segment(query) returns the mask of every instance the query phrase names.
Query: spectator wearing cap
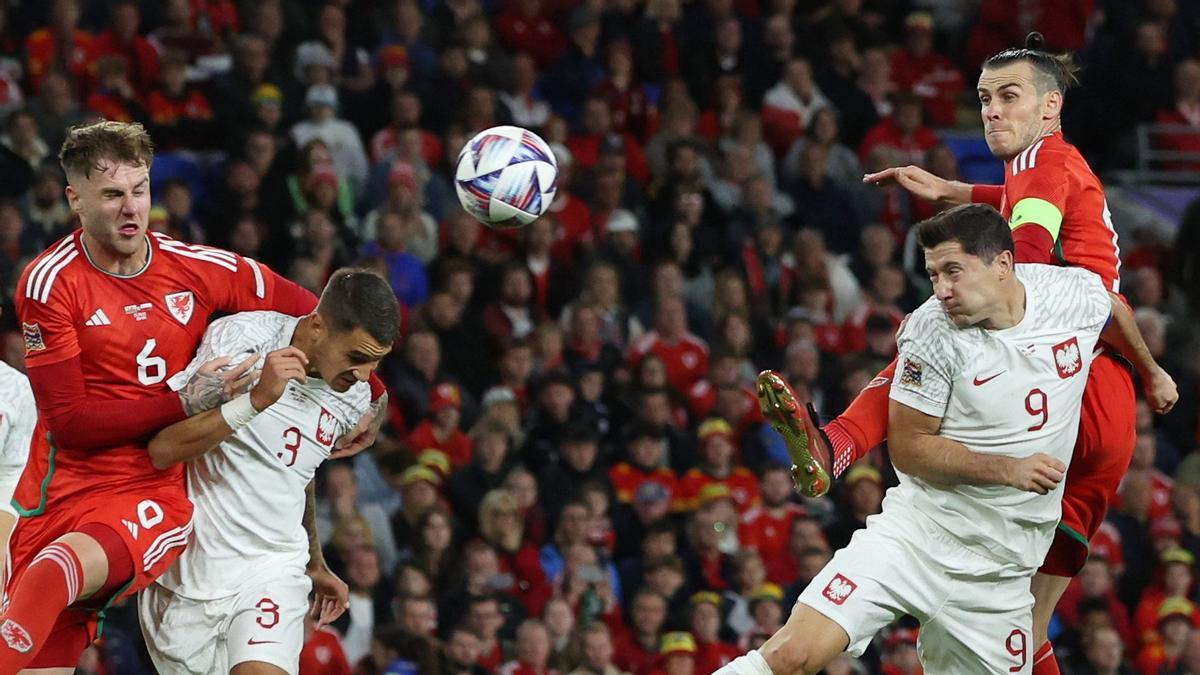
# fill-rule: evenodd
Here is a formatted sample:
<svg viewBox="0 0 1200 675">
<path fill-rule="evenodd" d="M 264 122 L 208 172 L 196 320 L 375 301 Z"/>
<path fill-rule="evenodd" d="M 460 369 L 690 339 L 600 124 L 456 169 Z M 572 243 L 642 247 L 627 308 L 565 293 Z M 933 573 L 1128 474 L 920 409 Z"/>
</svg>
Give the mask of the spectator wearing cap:
<svg viewBox="0 0 1200 675">
<path fill-rule="evenodd" d="M 521 0 L 510 5 L 496 17 L 495 24 L 498 38 L 511 52 L 518 53 L 523 52 L 532 55 L 540 68 L 544 69 L 552 65 L 567 48 L 566 40 L 561 32 L 548 17 L 549 12 L 545 8 L 542 0 Z"/>
<path fill-rule="evenodd" d="M 404 241 L 406 248 L 424 264 L 430 264 L 438 254 L 438 223 L 427 208 L 427 189 L 430 184 L 428 171 L 419 164 L 419 158 L 414 158 L 418 165 L 396 156 L 387 166 L 387 184 L 384 202 L 368 214 L 359 233 L 362 238 L 368 240 L 377 238 L 377 221 L 386 212 L 395 212 L 412 221 L 414 226 Z"/>
<path fill-rule="evenodd" d="M 883 479 L 879 470 L 865 463 L 859 463 L 846 472 L 842 485 L 842 495 L 839 518 L 828 528 L 832 535 L 830 543 L 835 550 L 842 548 L 847 545 L 854 532 L 865 527 L 867 518 L 880 512 L 884 490 Z"/>
<path fill-rule="evenodd" d="M 553 593 L 553 589 L 541 567 L 538 551 L 533 542 L 526 538 L 524 524 L 520 517 L 517 501 L 506 489 L 496 489 L 485 495 L 479 509 L 479 533 L 483 540 L 495 547 L 499 559 L 501 571 L 513 575 L 516 583 L 511 590 L 530 616 L 540 616 L 542 609 Z"/>
<path fill-rule="evenodd" d="M 689 511 L 697 509 L 701 490 L 708 485 L 720 484 L 727 487 L 739 513 L 744 513 L 759 504 L 759 488 L 757 479 L 752 472 L 736 463 L 737 450 L 731 425 L 721 418 L 711 418 L 701 423 L 696 432 L 699 446 L 700 465 L 690 470 L 682 476 L 679 486 L 681 508 Z"/>
<path fill-rule="evenodd" d="M 614 663 L 623 670 L 635 673 L 644 673 L 654 666 L 659 654 L 661 640 L 668 616 L 668 601 L 663 595 L 647 587 L 643 587 L 635 593 L 629 607 L 628 614 L 627 629 L 614 640 L 617 647 Z M 650 561 L 656 565 L 659 561 Z"/>
<path fill-rule="evenodd" d="M 447 455 L 454 470 L 462 469 L 472 463 L 473 456 L 471 439 L 460 429 L 463 403 L 461 390 L 455 383 L 439 383 L 431 389 L 428 409 L 430 417 L 418 424 L 409 435 L 406 441 L 410 448 L 423 450 L 430 449 L 440 450 Z"/>
<path fill-rule="evenodd" d="M 562 505 L 577 495 L 586 482 L 599 480 L 607 483 L 607 478 L 599 454 L 599 437 L 594 430 L 583 424 L 572 423 L 562 436 L 556 460 L 548 463 L 539 473 L 539 483 L 542 487 L 542 497 L 547 513 L 553 514 L 558 512 Z"/>
<path fill-rule="evenodd" d="M 1172 672 L 1179 663 L 1187 646 L 1189 634 L 1198 627 L 1196 604 L 1181 596 L 1164 600 L 1159 610 L 1157 627 L 1158 639 L 1143 646 L 1135 661 L 1135 668 L 1139 675 L 1153 675 L 1164 672 Z"/>
<path fill-rule="evenodd" d="M 82 89 L 88 69 L 92 63 L 89 59 L 94 38 L 91 34 L 78 28 L 81 10 L 78 0 L 57 0 L 53 5 L 50 24 L 31 32 L 25 42 L 26 68 L 31 86 L 36 92 L 47 75 L 54 71 L 63 71 L 69 74 L 78 89 Z"/>
<path fill-rule="evenodd" d="M 659 649 L 658 667 L 649 671 L 650 675 L 689 675 L 706 672 L 697 665 L 697 644 L 691 633 L 685 632 L 670 632 L 663 635 Z"/>
<path fill-rule="evenodd" d="M 900 90 L 913 92 L 921 98 L 931 125 L 938 128 L 953 127 L 957 124 L 957 99 L 964 86 L 962 73 L 950 60 L 933 50 L 934 30 L 933 15 L 919 10 L 908 15 L 904 22 L 905 34 L 905 46 L 893 53 L 891 65 L 893 78 Z"/>
<path fill-rule="evenodd" d="M 155 140 L 156 148 L 162 151 L 171 151 L 181 148 L 202 150 L 216 148 L 219 144 L 214 112 L 207 96 L 200 87 L 188 84 L 186 78 L 186 57 L 180 53 L 168 52 L 161 59 L 161 85 L 146 91 L 145 105 L 150 125 L 150 132 Z"/>
<path fill-rule="evenodd" d="M 308 114 L 307 118 L 295 124 L 291 130 L 292 137 L 297 146 L 303 147 L 311 140 L 319 138 L 327 144 L 337 173 L 347 179 L 354 194 L 361 193 L 366 183 L 369 166 L 361 137 L 353 125 L 338 117 L 339 97 L 336 89 L 330 84 L 314 84 L 307 89 L 304 101 Z"/>
<path fill-rule="evenodd" d="M 294 169 L 284 180 L 290 199 L 290 213 L 284 214 L 282 205 L 263 205 L 270 218 L 277 223 L 279 219 L 289 216 L 299 217 L 313 210 L 321 211 L 339 224 L 354 227 L 357 221 L 352 188 L 344 175 L 339 174 L 329 145 L 322 138 L 312 138 L 299 147 L 299 156 Z"/>
<path fill-rule="evenodd" d="M 283 110 L 283 94 L 279 87 L 270 83 L 263 83 L 255 86 L 250 96 L 250 103 L 253 109 L 253 120 L 255 127 L 266 131 L 279 140 L 279 145 L 290 147 L 291 140 L 283 123 L 284 119 Z"/>
<path fill-rule="evenodd" d="M 895 627 L 890 631 L 884 643 L 884 652 L 881 666 L 883 675 L 921 675 L 923 671 L 917 650 L 918 630 L 914 628 L 902 627 Z"/>
<path fill-rule="evenodd" d="M 648 424 L 636 424 L 628 435 L 627 447 L 628 459 L 617 464 L 609 470 L 609 479 L 615 491 L 618 503 L 631 504 L 642 485 L 649 482 L 656 483 L 664 488 L 673 502 L 677 497 L 678 491 L 676 474 L 667 465 L 667 440 L 661 431 Z"/>
<path fill-rule="evenodd" d="M 1159 557 L 1160 564 L 1156 581 L 1147 586 L 1143 591 L 1133 616 L 1136 634 L 1141 644 L 1146 644 L 1154 641 L 1160 609 L 1167 600 L 1173 598 L 1189 598 L 1194 590 L 1194 574 L 1195 556 L 1185 549 L 1176 547 L 1164 550 Z M 1196 624 L 1200 627 L 1200 611 L 1195 616 Z"/>
<path fill-rule="evenodd" d="M 784 617 L 784 592 L 778 585 L 768 582 L 762 584 L 749 595 L 749 607 L 750 615 L 754 623 L 754 628 L 739 641 L 739 648 L 746 651 L 757 648 L 756 642 L 760 645 L 768 638 L 782 628 Z"/>
<path fill-rule="evenodd" d="M 766 578 L 777 585 L 791 582 L 794 576 L 792 567 L 788 564 L 787 555 L 792 522 L 806 513 L 805 509 L 792 501 L 792 479 L 789 469 L 780 464 L 768 463 L 761 470 L 759 483 L 762 500 L 761 504 L 742 513 L 739 526 L 739 542 L 745 548 L 758 551 L 766 567 Z"/>
<path fill-rule="evenodd" d="M 695 658 L 695 668 L 697 673 L 712 673 L 743 653 L 736 646 L 721 639 L 720 634 L 722 630 L 724 604 L 720 595 L 712 591 L 700 591 L 691 595 L 688 626 L 695 640 L 696 645 Z"/>
<path fill-rule="evenodd" d="M 438 469 L 416 463 L 391 478 L 393 487 L 400 495 L 401 505 L 392 518 L 391 523 L 391 530 L 395 535 L 397 541 L 408 542 L 415 541 L 419 535 L 418 524 L 426 513 L 439 506 L 443 482 Z M 388 568 L 390 573 L 394 562 Z"/>
</svg>

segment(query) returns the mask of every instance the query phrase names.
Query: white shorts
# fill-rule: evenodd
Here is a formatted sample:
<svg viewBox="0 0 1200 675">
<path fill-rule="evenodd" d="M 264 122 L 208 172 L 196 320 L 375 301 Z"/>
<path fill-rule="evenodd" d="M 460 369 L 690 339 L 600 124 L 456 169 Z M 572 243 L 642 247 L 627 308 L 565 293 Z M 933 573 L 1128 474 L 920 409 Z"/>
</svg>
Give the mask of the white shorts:
<svg viewBox="0 0 1200 675">
<path fill-rule="evenodd" d="M 974 673 L 1031 674 L 1034 648 L 1031 642 L 1033 597 L 1029 586 L 1034 570 L 1001 562 L 968 549 L 923 515 L 899 509 L 870 518 L 867 528 L 857 531 L 848 545 L 839 551 L 799 596 L 798 602 L 811 607 L 841 626 L 849 636 L 848 652 L 859 657 L 879 630 L 906 613 L 922 623 L 918 644 L 919 655 L 926 675 Z"/>
<path fill-rule="evenodd" d="M 27 459 L 27 454 L 22 457 L 12 457 L 6 454 L 0 454 L 0 511 L 16 516 L 16 512 L 10 504 L 17 485 L 26 465 Z"/>
<path fill-rule="evenodd" d="M 275 665 L 291 675 L 297 673 L 304 639 L 304 619 L 309 607 L 308 598 L 312 582 L 306 575 L 288 575 L 257 582 L 235 595 L 215 600 L 194 600 L 178 596 L 156 582 L 138 594 L 139 618 L 149 653 L 158 672 L 167 675 L 227 675 L 232 667 L 242 662 L 259 661 Z"/>
</svg>

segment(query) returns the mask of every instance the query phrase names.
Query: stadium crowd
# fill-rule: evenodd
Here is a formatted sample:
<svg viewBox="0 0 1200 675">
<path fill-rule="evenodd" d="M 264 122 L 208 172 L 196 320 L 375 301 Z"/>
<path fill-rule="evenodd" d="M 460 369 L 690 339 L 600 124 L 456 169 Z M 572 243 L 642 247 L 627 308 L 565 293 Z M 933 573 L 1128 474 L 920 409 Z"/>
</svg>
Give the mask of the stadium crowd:
<svg viewBox="0 0 1200 675">
<path fill-rule="evenodd" d="M 1174 0 L 990 0 L 950 3 L 918 0 L 343 0 L 0 1 L 0 282 L 0 358 L 19 367 L 23 346 L 12 308 L 13 285 L 28 259 L 75 227 L 56 155 L 68 126 L 100 118 L 142 122 L 157 143 L 151 228 L 186 241 L 224 247 L 265 262 L 315 293 L 340 265 L 374 267 L 391 282 L 404 311 L 403 337 L 381 370 L 393 403 L 379 443 L 354 459 L 326 465 L 318 477 L 320 527 L 330 565 L 352 588 L 351 608 L 334 626 L 310 630 L 301 673 L 708 673 L 777 631 L 801 589 L 879 506 L 894 477 L 883 447 L 849 470 L 828 497 L 805 501 L 794 496 L 785 446 L 762 419 L 750 385 L 761 368 L 776 368 L 825 415 L 835 415 L 895 354 L 895 329 L 930 290 L 907 236 L 909 226 L 941 209 L 894 187 L 863 187 L 862 173 L 909 162 L 957 179 L 959 157 L 944 138 L 980 132 L 972 87 L 981 60 L 1040 29 L 1053 49 L 1079 52 L 1085 86 L 1069 95 L 1065 131 L 1100 172 L 1130 163 L 1134 124 L 1158 120 L 1200 128 L 1200 5 Z M 1140 402 L 1137 449 L 1120 498 L 1051 626 L 1064 673 L 1200 674 L 1200 465 L 1194 313 L 1200 311 L 1200 198 L 1187 210 L 1174 243 L 1150 231 L 1122 232 L 1124 287 L 1152 352 L 1181 385 L 1177 411 L 1158 419 Z M 534 129 L 551 144 L 560 168 L 557 197 L 548 214 L 521 231 L 490 231 L 459 209 L 451 179 L 458 151 L 474 133 L 500 123 Z M 132 607 L 109 610 L 102 641 L 81 666 L 88 672 L 148 673 Z M 917 674 L 915 623 L 901 621 L 880 635 L 863 660 L 841 659 L 826 672 Z M 1181 150 L 1200 137 L 1168 138 Z"/>
</svg>

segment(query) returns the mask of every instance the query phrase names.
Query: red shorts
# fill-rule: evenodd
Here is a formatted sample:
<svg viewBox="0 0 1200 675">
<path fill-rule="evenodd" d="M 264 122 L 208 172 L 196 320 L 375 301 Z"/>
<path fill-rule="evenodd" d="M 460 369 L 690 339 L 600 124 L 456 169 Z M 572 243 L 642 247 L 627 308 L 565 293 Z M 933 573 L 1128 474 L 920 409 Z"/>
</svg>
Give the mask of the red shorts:
<svg viewBox="0 0 1200 675">
<path fill-rule="evenodd" d="M 164 573 L 181 554 L 191 532 L 193 506 L 180 485 L 151 488 L 134 489 L 124 495 L 104 492 L 56 500 L 52 498 L 32 515 L 20 517 L 10 542 L 10 568 L 13 572 L 6 589 L 11 592 L 22 571 L 45 546 L 86 524 L 102 524 L 118 534 L 133 561 L 134 576 L 109 598 L 91 598 L 77 602 L 60 615 L 49 638 L 28 668 L 75 667 L 82 652 L 100 633 L 105 611 L 109 606 L 135 594 Z"/>
<path fill-rule="evenodd" d="M 1067 475 L 1062 505 L 1062 516 L 1054 539 L 1040 572 L 1057 576 L 1073 577 L 1082 567 L 1088 556 L 1088 542 L 1103 522 L 1108 508 L 1131 461 L 1135 444 L 1136 403 L 1132 375 L 1127 363 L 1103 353 L 1093 361 L 1083 397 L 1079 432 L 1072 459 Z"/>
</svg>

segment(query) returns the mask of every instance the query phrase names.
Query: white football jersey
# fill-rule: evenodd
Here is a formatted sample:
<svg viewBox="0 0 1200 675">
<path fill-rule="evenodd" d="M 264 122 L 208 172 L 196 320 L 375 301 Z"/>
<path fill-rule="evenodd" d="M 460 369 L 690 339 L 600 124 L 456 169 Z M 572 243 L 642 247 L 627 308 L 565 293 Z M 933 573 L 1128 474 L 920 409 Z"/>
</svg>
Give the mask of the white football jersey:
<svg viewBox="0 0 1200 675">
<path fill-rule="evenodd" d="M 262 575 L 278 575 L 281 567 L 298 566 L 301 574 L 308 560 L 308 539 L 302 523 L 307 487 L 320 463 L 328 457 L 335 441 L 356 425 L 370 405 L 370 387 L 360 382 L 342 394 L 334 391 L 325 382 L 310 376 L 305 384 L 290 381 L 281 398 L 213 450 L 189 463 L 187 474 L 190 497 L 195 506 L 192 538 L 180 559 L 158 582 L 183 597 L 200 600 L 226 597 Z M 241 313 L 220 319 L 210 324 L 191 364 L 168 383 L 179 390 L 201 364 L 218 357 L 231 356 L 235 365 L 255 351 L 263 360 L 269 352 L 289 346 L 299 319 L 275 312 L 262 311 Z"/>
<path fill-rule="evenodd" d="M 899 355 L 890 398 L 941 420 L 940 434 L 978 453 L 1022 457 L 1041 452 L 1070 463 L 1077 435 L 1083 394 L 1094 349 L 1111 313 L 1111 300 L 1099 277 L 1085 269 L 1029 264 L 1016 265 L 1017 277 L 1025 287 L 1026 311 L 1018 325 L 1000 330 L 956 327 L 934 296 L 914 312 L 898 342 Z M 898 471 L 900 483 L 887 497 L 912 505 L 966 545 L 999 559 L 1033 569 L 1041 564 L 1060 516 L 1063 481 L 1047 496 L 1001 486 L 939 485 Z"/>
<path fill-rule="evenodd" d="M 30 445 L 37 421 L 37 409 L 33 393 L 27 377 L 22 373 L 0 360 L 0 462 L 7 466 L 19 464 L 23 467 L 29 455 Z"/>
</svg>

